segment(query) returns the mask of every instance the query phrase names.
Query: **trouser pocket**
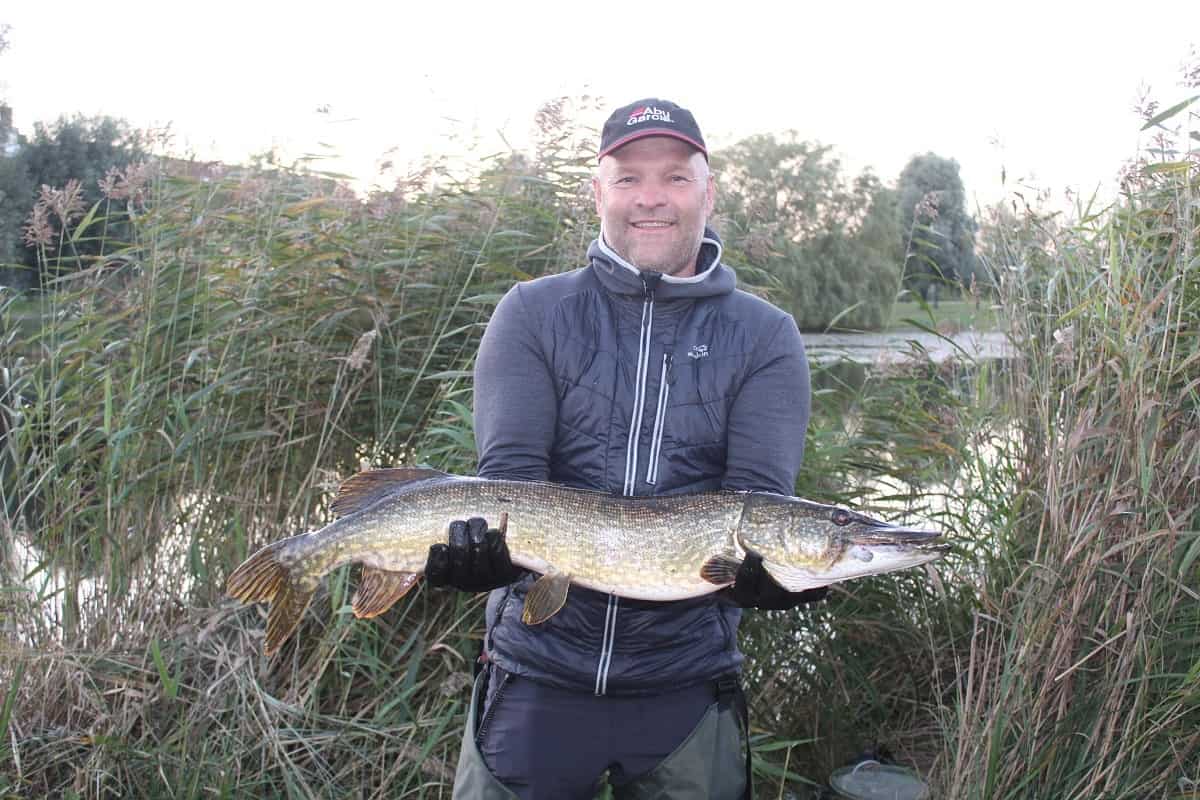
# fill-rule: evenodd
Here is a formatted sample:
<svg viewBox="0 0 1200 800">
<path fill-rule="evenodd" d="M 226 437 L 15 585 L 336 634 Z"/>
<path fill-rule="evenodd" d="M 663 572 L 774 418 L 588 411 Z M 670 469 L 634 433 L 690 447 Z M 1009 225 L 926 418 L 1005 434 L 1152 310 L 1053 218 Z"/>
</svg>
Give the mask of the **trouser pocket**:
<svg viewBox="0 0 1200 800">
<path fill-rule="evenodd" d="M 652 770 L 615 789 L 615 796 L 623 800 L 740 800 L 746 793 L 745 733 L 737 711 L 732 705 L 714 702 L 707 710 L 695 728 L 679 746 Z"/>
<path fill-rule="evenodd" d="M 478 721 L 484 702 L 487 668 L 476 677 L 465 727 L 452 795 L 452 800 L 518 800 L 517 796 L 500 782 L 490 771 L 478 747 L 477 734 L 486 736 L 486 730 L 478 730 Z"/>
</svg>

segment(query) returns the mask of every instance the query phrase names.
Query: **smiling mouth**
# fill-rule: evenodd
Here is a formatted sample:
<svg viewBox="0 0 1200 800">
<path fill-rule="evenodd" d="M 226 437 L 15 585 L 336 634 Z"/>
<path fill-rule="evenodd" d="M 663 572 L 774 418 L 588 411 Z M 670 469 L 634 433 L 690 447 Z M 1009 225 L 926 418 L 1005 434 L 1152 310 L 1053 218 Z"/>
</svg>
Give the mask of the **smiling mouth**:
<svg viewBox="0 0 1200 800">
<path fill-rule="evenodd" d="M 653 230 L 664 229 L 672 226 L 673 223 L 662 221 L 645 221 L 641 222 L 635 222 L 631 223 L 632 227 L 641 230 Z"/>
</svg>

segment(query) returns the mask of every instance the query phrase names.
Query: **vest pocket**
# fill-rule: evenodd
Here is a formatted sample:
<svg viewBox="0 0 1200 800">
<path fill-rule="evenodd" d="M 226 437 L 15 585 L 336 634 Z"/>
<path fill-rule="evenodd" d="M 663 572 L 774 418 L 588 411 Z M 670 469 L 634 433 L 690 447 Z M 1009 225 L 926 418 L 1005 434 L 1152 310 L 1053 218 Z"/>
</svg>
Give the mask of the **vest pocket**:
<svg viewBox="0 0 1200 800">
<path fill-rule="evenodd" d="M 489 682 L 499 679 L 499 683 L 494 692 L 483 692 L 485 700 L 482 716 L 480 716 L 474 738 L 476 746 L 481 748 L 485 742 L 490 724 L 504 695 L 512 676 L 508 672 L 496 669 L 493 664 L 487 667 L 489 674 Z"/>
<path fill-rule="evenodd" d="M 645 481 L 648 485 L 655 485 L 657 480 L 666 410 L 670 392 L 670 386 L 673 381 L 673 372 L 672 367 L 673 357 L 671 353 L 666 353 L 663 357 L 656 413 Z"/>
</svg>

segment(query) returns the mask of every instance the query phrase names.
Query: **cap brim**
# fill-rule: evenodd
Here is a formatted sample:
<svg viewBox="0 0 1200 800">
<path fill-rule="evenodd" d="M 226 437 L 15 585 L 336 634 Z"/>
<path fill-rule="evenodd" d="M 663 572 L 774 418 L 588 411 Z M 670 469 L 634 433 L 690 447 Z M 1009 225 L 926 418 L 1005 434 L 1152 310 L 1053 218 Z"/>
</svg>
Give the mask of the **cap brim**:
<svg viewBox="0 0 1200 800">
<path fill-rule="evenodd" d="M 627 144 L 638 139 L 653 136 L 664 136 L 671 137 L 689 144 L 703 154 L 707 160 L 707 152 L 704 146 L 692 138 L 672 129 L 652 128 L 646 129 L 644 128 L 620 138 L 598 153 L 598 160 Z"/>
</svg>

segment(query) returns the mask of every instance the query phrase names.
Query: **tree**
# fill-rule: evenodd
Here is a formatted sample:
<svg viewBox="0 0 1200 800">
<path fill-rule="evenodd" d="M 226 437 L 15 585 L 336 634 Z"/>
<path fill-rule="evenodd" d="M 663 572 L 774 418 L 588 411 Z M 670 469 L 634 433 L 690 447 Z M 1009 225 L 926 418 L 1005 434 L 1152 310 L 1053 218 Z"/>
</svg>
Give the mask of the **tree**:
<svg viewBox="0 0 1200 800">
<path fill-rule="evenodd" d="M 61 118 L 50 124 L 36 123 L 32 140 L 23 143 L 11 165 L 0 171 L 0 190 L 4 195 L 4 210 L 0 214 L 0 242 L 20 240 L 22 227 L 36 201 L 41 186 L 64 188 L 71 181 L 78 181 L 81 188 L 79 201 L 84 209 L 89 209 L 102 198 L 100 183 L 107 178 L 112 181 L 112 174 L 146 158 L 145 136 L 122 119 L 105 116 L 90 117 L 75 115 Z M 122 207 L 109 207 L 104 241 L 91 237 L 84 237 L 74 243 L 70 253 L 51 253 L 59 269 L 72 264 L 79 266 L 83 261 L 122 240 L 126 233 Z M 45 266 L 39 264 L 37 248 L 21 247 L 13 259 L 36 272 Z M 21 221 L 13 230 L 14 216 Z"/>
<path fill-rule="evenodd" d="M 31 208 L 34 187 L 22 160 L 18 156 L 7 157 L 0 151 L 0 284 L 26 288 L 31 285 L 32 274 L 23 264 L 25 255 L 21 240 L 21 228 Z M 4 131 L 0 129 L 0 144 L 5 140 Z"/>
<path fill-rule="evenodd" d="M 819 330 L 833 323 L 845 328 L 877 329 L 883 326 L 898 287 L 900 259 L 895 194 L 868 171 L 848 180 L 829 146 L 799 140 L 793 131 L 780 138 L 770 135 L 753 136 L 712 155 L 719 185 L 717 212 L 731 261 L 766 272 L 779 285 L 782 296 L 775 298 L 792 312 L 802 329 Z"/>
<path fill-rule="evenodd" d="M 123 168 L 132 162 L 146 157 L 144 133 L 133 128 L 124 120 L 107 116 L 88 117 L 77 114 L 71 117 L 61 117 L 50 125 L 35 123 L 34 136 L 24 150 L 27 167 L 32 178 L 39 185 L 61 186 L 71 179 L 79 180 L 88 190 L 87 198 L 93 200 L 99 197 L 98 183 L 112 167 Z"/>
<path fill-rule="evenodd" d="M 32 193 L 32 186 L 24 167 L 10 150 L 9 144 L 20 144 L 12 124 L 12 110 L 0 97 L 0 285 L 16 283 L 26 285 L 19 270 L 13 274 L 10 265 L 17 261 L 21 255 L 19 231 L 24 215 L 28 213 L 26 200 Z M 0 56 L 7 50 L 10 44 L 8 36 L 12 26 L 0 23 Z"/>
<path fill-rule="evenodd" d="M 946 284 L 968 283 L 975 272 L 974 238 L 978 226 L 966 212 L 965 193 L 957 162 L 931 153 L 912 157 L 901 173 L 898 182 L 898 210 L 904 257 L 904 284 L 929 300 L 930 289 Z"/>
</svg>

